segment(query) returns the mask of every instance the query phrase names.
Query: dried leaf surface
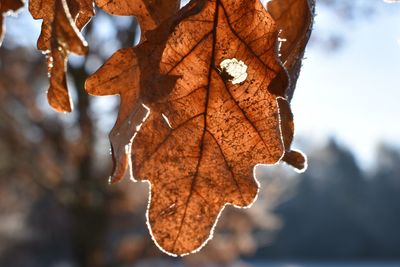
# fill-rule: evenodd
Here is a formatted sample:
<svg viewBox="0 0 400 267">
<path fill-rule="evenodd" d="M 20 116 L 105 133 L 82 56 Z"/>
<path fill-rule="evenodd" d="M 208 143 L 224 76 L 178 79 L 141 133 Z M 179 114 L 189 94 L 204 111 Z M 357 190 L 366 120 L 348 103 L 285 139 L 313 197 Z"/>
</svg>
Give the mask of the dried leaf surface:
<svg viewBox="0 0 400 267">
<path fill-rule="evenodd" d="M 3 25 L 4 16 L 7 15 L 17 12 L 18 10 L 24 6 L 24 1 L 22 0 L 0 0 L 0 46 L 1 46 L 3 39 L 5 31 L 5 25 Z"/>
<path fill-rule="evenodd" d="M 268 3 L 267 8 L 271 15 L 277 23 L 277 27 L 281 31 L 279 36 L 282 40 L 282 42 L 279 50 L 280 58 L 289 74 L 289 85 L 286 94 L 289 100 L 292 98 L 296 84 L 300 71 L 306 45 L 308 42 L 312 29 L 315 0 L 273 0 Z"/>
<path fill-rule="evenodd" d="M 295 168 L 298 172 L 302 172 L 306 170 L 307 166 L 307 160 L 305 155 L 301 152 L 297 150 L 292 150 L 291 145 L 293 140 L 295 128 L 294 125 L 294 118 L 289 103 L 286 99 L 282 98 L 277 99 L 279 107 L 281 120 L 281 128 L 283 140 L 285 147 L 285 152 L 282 160 Z"/>
<path fill-rule="evenodd" d="M 31 0 L 29 7 L 30 12 L 35 19 L 43 19 L 42 30 L 38 42 L 38 49 L 42 50 L 47 56 L 50 80 L 50 84 L 48 92 L 48 100 L 51 106 L 56 110 L 62 112 L 70 112 L 72 109 L 72 104 L 68 90 L 66 80 L 66 65 L 68 54 L 71 52 L 82 55 L 88 52 L 87 44 L 80 32 L 80 31 L 88 22 L 94 14 L 93 5 L 92 0 Z"/>
<path fill-rule="evenodd" d="M 267 8 L 271 15 L 274 19 L 280 32 L 279 36 L 282 41 L 280 46 L 279 53 L 280 58 L 284 65 L 285 71 L 277 75 L 272 84 L 274 88 L 287 88 L 285 94 L 288 100 L 292 99 L 301 67 L 306 45 L 307 44 L 311 33 L 312 28 L 315 0 L 274 0 L 267 3 Z M 293 138 L 286 138 L 285 143 L 286 150 L 283 160 L 300 171 L 306 170 L 307 165 L 306 159 L 303 154 L 297 151 L 291 151 L 290 147 Z M 279 102 L 282 115 L 282 130 L 287 133 L 283 136 L 289 137 L 293 137 L 294 133 L 294 129 L 293 116 L 288 105 L 281 99 Z"/>
<path fill-rule="evenodd" d="M 96 4 L 102 9 L 107 12 L 114 15 L 125 16 L 136 16 L 138 20 L 141 27 L 142 35 L 143 35 L 148 31 L 154 29 L 158 26 L 165 20 L 174 15 L 179 8 L 180 4 L 180 0 L 96 0 Z"/>
<path fill-rule="evenodd" d="M 112 181 L 120 181 L 130 161 L 132 175 L 136 180 L 148 181 L 151 185 L 151 196 L 148 213 L 148 222 L 155 242 L 165 251 L 171 254 L 182 255 L 195 251 L 207 242 L 221 210 L 228 203 L 240 207 L 249 207 L 257 196 L 258 184 L 253 175 L 253 167 L 259 163 L 274 164 L 282 158 L 285 151 L 289 152 L 293 134 L 292 119 L 289 105 L 284 96 L 286 88 L 271 88 L 271 82 L 280 73 L 285 73 L 277 60 L 276 45 L 278 32 L 275 23 L 258 0 L 195 0 L 181 11 L 174 23 L 170 20 L 154 31 L 149 32 L 145 42 L 138 47 L 119 50 L 92 76 L 87 80 L 86 87 L 89 93 L 96 95 L 121 94 L 121 106 L 117 122 L 110 135 L 115 163 Z M 287 118 L 291 119 L 283 125 L 280 121 Z M 174 26 L 172 33 L 170 25 Z"/>
</svg>

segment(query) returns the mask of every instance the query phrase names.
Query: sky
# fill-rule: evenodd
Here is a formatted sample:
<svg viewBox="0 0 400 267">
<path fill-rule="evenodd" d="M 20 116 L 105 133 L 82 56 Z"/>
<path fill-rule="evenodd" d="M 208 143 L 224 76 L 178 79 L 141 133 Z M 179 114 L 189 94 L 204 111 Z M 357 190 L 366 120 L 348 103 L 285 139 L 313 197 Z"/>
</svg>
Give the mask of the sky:
<svg viewBox="0 0 400 267">
<path fill-rule="evenodd" d="M 331 31 L 338 32 L 345 37 L 343 46 L 336 51 L 323 50 L 318 44 L 313 44 L 307 50 L 305 59 L 292 104 L 292 108 L 295 116 L 297 133 L 298 137 L 323 143 L 328 138 L 334 137 L 342 144 L 354 151 L 357 161 L 365 168 L 370 168 L 374 163 L 374 150 L 379 142 L 400 147 L 400 8 L 399 4 L 386 4 L 382 2 L 377 4 L 377 14 L 371 17 L 360 19 L 354 22 L 340 22 L 336 16 L 322 7 L 317 7 L 317 13 L 313 34 L 317 37 Z"/>
<path fill-rule="evenodd" d="M 324 49 L 317 41 L 311 43 L 306 52 L 306 56 L 293 100 L 292 107 L 295 116 L 297 133 L 296 140 L 310 140 L 317 143 L 324 143 L 329 138 L 333 137 L 339 142 L 355 152 L 356 159 L 366 170 L 374 165 L 374 151 L 378 143 L 383 142 L 400 148 L 400 88 L 400 4 L 387 4 L 382 1 L 376 0 L 375 15 L 346 22 L 340 19 L 331 10 L 317 5 L 317 13 L 313 34 L 314 39 L 333 34 L 337 34 L 343 37 L 343 45 L 337 50 Z M 40 29 L 40 21 L 34 21 L 26 11 L 21 14 L 21 18 L 7 18 L 7 28 L 9 32 L 10 38 L 18 38 L 19 43 L 34 48 Z"/>
</svg>

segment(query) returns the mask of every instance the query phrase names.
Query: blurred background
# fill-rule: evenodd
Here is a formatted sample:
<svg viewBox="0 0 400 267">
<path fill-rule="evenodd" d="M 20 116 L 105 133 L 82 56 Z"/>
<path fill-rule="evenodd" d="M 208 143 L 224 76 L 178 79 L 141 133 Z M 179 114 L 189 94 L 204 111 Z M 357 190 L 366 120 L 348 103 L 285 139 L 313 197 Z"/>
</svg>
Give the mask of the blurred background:
<svg viewBox="0 0 400 267">
<path fill-rule="evenodd" d="M 148 193 L 148 184 L 133 183 L 127 179 L 118 185 L 108 186 L 107 179 L 112 167 L 107 136 L 115 121 L 119 97 L 89 97 L 83 90 L 84 79 L 92 73 L 118 48 L 134 45 L 140 36 L 136 21 L 128 17 L 112 17 L 98 10 L 95 18 L 84 31 L 90 46 L 90 54 L 86 57 L 72 57 L 69 65 L 68 80 L 76 110 L 70 114 L 54 113 L 47 104 L 45 92 L 48 86 L 45 59 L 36 49 L 36 40 L 40 31 L 40 21 L 34 21 L 25 9 L 17 18 L 7 18 L 7 33 L 0 54 L 0 267 L 64 267 L 163 266 L 272 266 L 276 267 L 369 266 L 400 266 L 400 127 L 398 118 L 400 114 L 400 4 L 387 4 L 380 0 L 318 0 L 314 29 L 292 104 L 297 126 L 296 146 L 309 155 L 309 169 L 301 175 L 286 166 L 258 167 L 257 175 L 262 184 L 259 200 L 250 210 L 227 208 L 219 222 L 214 238 L 201 252 L 187 257 L 174 259 L 163 255 L 151 241 L 145 222 Z"/>
</svg>

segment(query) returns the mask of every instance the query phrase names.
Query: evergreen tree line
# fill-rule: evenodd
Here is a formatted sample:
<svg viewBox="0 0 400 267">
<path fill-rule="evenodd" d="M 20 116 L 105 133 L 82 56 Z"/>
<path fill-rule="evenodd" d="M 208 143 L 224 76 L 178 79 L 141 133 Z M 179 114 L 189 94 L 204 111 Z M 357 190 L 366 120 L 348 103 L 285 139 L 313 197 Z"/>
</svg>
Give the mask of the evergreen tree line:
<svg viewBox="0 0 400 267">
<path fill-rule="evenodd" d="M 385 145 L 378 146 L 376 157 L 376 166 L 370 171 L 362 171 L 351 152 L 340 146 L 333 139 L 327 146 L 316 150 L 309 155 L 309 169 L 298 177 L 295 195 L 279 205 L 275 210 L 284 222 L 284 226 L 276 236 L 272 244 L 259 250 L 258 257 L 276 258 L 319 259 L 336 259 L 340 260 L 359 259 L 366 259 L 387 260 L 400 258 L 400 151 L 395 148 Z"/>
</svg>

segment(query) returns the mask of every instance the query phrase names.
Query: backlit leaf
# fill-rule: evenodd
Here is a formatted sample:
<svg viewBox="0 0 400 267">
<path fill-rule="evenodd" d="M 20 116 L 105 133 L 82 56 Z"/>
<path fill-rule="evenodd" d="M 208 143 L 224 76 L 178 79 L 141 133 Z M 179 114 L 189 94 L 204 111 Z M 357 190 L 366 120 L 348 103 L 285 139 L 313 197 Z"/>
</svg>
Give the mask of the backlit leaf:
<svg viewBox="0 0 400 267">
<path fill-rule="evenodd" d="M 279 30 L 281 31 L 279 35 L 282 42 L 279 50 L 280 58 L 289 74 L 289 86 L 286 93 L 289 100 L 292 98 L 296 84 L 300 71 L 306 45 L 307 44 L 311 33 L 313 21 L 313 17 L 315 5 L 315 0 L 271 0 L 267 6 L 268 10 L 276 22 Z"/>
<path fill-rule="evenodd" d="M 50 77 L 50 85 L 48 91 L 48 100 L 51 106 L 56 110 L 62 112 L 70 112 L 72 109 L 72 104 L 68 90 L 66 80 L 66 65 L 68 54 L 72 52 L 79 55 L 84 55 L 88 50 L 86 42 L 80 32 L 80 31 L 88 22 L 94 14 L 92 0 L 30 0 L 29 10 L 35 19 L 43 19 L 42 30 L 38 42 L 38 49 L 42 50 L 47 56 L 49 77 Z"/>
<path fill-rule="evenodd" d="M 282 160 L 297 169 L 298 172 L 303 172 L 307 167 L 307 161 L 305 156 L 302 152 L 295 150 L 291 150 L 291 145 L 293 140 L 294 134 L 294 120 L 293 115 L 291 111 L 289 102 L 283 98 L 277 98 L 280 112 L 281 124 L 281 129 L 284 143 L 285 147 L 285 152 Z"/>
<path fill-rule="evenodd" d="M 286 71 L 278 74 L 272 83 L 273 87 L 282 88 L 287 87 L 285 95 L 290 102 L 293 95 L 302 64 L 305 48 L 311 34 L 315 4 L 315 0 L 273 0 L 268 3 L 267 8 L 271 15 L 275 20 L 280 31 L 279 35 L 281 42 L 279 53 L 280 58 L 284 65 Z M 282 121 L 282 130 L 288 132 L 284 136 L 289 137 L 293 137 L 294 133 L 294 129 L 293 116 L 287 103 L 280 99 L 280 108 L 284 118 Z M 304 171 L 307 165 L 305 157 L 301 152 L 288 150 L 285 154 L 282 160 L 295 167 L 300 171 Z M 286 138 L 285 142 L 286 147 L 290 147 L 293 138 Z M 286 70 L 288 74 L 289 80 L 286 80 L 287 75 Z"/>
<path fill-rule="evenodd" d="M 176 255 L 184 255 L 200 248 L 209 240 L 218 217 L 225 205 L 230 204 L 240 207 L 250 207 L 258 194 L 258 184 L 253 175 L 254 166 L 260 163 L 275 164 L 286 155 L 297 160 L 288 160 L 300 169 L 305 161 L 303 155 L 289 149 L 293 138 L 293 118 L 285 94 L 287 89 L 284 83 L 272 83 L 279 74 L 282 81 L 288 79 L 277 57 L 276 51 L 278 32 L 275 22 L 258 0 L 195 0 L 179 12 L 177 16 L 166 21 L 153 31 L 149 31 L 144 42 L 136 48 L 120 49 L 92 76 L 87 80 L 86 88 L 89 93 L 96 95 L 121 94 L 121 105 L 118 120 L 110 135 L 115 166 L 111 181 L 116 182 L 122 178 L 129 163 L 132 176 L 135 180 L 148 181 L 151 185 L 151 194 L 148 213 L 149 226 L 154 240 L 165 252 Z"/>
</svg>

